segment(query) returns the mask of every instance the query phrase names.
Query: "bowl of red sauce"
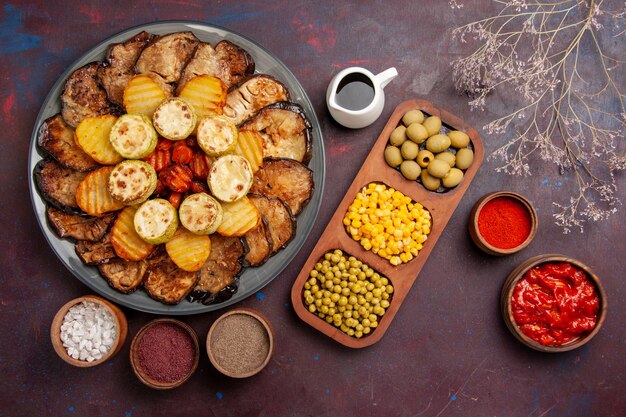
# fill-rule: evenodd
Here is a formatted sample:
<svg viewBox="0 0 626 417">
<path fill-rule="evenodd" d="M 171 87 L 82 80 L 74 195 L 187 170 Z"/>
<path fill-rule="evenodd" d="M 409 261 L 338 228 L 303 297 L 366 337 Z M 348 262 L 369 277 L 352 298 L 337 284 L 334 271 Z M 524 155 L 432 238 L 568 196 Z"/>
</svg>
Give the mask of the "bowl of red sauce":
<svg viewBox="0 0 626 417">
<path fill-rule="evenodd" d="M 599 331 L 605 319 L 607 306 L 606 295 L 598 277 L 584 264 L 578 260 L 561 255 L 550 254 L 536 256 L 522 263 L 512 271 L 506 280 L 501 293 L 501 307 L 504 320 L 511 333 L 522 343 L 536 350 L 544 352 L 563 352 L 578 348 L 591 340 Z"/>
<path fill-rule="evenodd" d="M 509 191 L 500 191 L 487 194 L 477 201 L 472 210 L 468 227 L 470 235 L 477 246 L 485 252 L 492 255 L 501 256 L 512 254 L 520 251 L 529 245 L 536 234 L 538 222 L 536 210 L 529 200 L 517 193 Z"/>
</svg>

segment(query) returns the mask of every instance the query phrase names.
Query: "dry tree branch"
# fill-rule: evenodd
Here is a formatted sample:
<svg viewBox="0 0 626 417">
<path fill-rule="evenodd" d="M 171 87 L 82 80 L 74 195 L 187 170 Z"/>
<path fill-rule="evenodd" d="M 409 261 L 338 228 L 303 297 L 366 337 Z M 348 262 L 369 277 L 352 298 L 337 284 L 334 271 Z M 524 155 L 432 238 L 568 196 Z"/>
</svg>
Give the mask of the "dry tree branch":
<svg viewBox="0 0 626 417">
<path fill-rule="evenodd" d="M 555 164 L 561 174 L 573 175 L 576 190 L 566 202 L 554 202 L 556 223 L 567 233 L 574 227 L 582 232 L 584 222 L 604 220 L 616 211 L 621 202 L 615 177 L 618 172 L 626 170 L 626 146 L 624 136 L 626 121 L 625 95 L 623 91 L 625 57 L 615 57 L 606 51 L 612 41 L 623 42 L 626 32 L 623 27 L 626 22 L 623 0 L 615 1 L 617 7 L 609 8 L 611 0 L 492 0 L 502 7 L 498 14 L 455 28 L 451 34 L 463 44 L 471 37 L 479 46 L 470 54 L 452 63 L 455 88 L 471 97 L 469 102 L 471 109 L 483 109 L 489 95 L 497 89 L 512 89 L 525 101 L 514 110 L 488 123 L 484 128 L 489 134 L 505 134 L 514 130 L 513 138 L 493 152 L 490 158 L 503 161 L 497 171 L 517 175 L 531 175 L 529 161 L 536 153 L 542 161 Z M 449 3 L 454 9 L 463 7 L 455 0 Z M 623 48 L 612 48 L 623 54 Z"/>
</svg>

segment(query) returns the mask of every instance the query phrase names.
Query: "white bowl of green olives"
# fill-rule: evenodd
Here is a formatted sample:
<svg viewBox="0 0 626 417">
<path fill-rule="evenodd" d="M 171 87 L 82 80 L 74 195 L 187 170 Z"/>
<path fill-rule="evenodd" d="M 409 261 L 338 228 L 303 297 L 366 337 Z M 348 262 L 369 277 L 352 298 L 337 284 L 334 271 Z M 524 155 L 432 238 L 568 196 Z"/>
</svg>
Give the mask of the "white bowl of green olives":
<svg viewBox="0 0 626 417">
<path fill-rule="evenodd" d="M 417 181 L 430 191 L 443 192 L 455 188 L 463 181 L 465 172 L 473 163 L 474 153 L 472 143 L 467 133 L 453 129 L 443 124 L 440 116 L 424 114 L 421 110 L 413 109 L 405 113 L 397 127 L 391 133 L 384 154 L 385 161 L 389 166 L 398 170 L 406 180 Z"/>
</svg>

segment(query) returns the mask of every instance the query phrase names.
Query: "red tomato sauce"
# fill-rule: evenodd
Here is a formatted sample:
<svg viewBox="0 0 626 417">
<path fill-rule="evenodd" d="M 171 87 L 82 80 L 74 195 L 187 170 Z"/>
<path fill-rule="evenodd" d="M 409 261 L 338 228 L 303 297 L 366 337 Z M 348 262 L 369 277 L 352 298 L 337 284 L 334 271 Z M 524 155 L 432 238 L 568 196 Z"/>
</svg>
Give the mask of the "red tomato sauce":
<svg viewBox="0 0 626 417">
<path fill-rule="evenodd" d="M 525 273 L 515 286 L 512 296 L 512 306 L 513 318 L 523 333 L 540 344 L 548 346 L 559 346 L 571 341 L 593 330 L 597 322 L 599 307 L 599 298 L 593 283 L 582 270 L 566 262 L 547 262 L 534 267 Z"/>
</svg>

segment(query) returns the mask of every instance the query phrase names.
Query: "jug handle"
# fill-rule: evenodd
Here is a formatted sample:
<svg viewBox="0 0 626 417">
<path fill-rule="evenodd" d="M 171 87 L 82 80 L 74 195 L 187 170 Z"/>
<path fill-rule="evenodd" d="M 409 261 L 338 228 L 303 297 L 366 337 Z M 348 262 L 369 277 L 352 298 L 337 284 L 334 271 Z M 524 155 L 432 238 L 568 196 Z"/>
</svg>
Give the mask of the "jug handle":
<svg viewBox="0 0 626 417">
<path fill-rule="evenodd" d="M 398 75 L 398 73 L 395 67 L 392 67 L 376 75 L 375 74 L 375 78 L 380 85 L 381 88 L 383 88 Z"/>
</svg>

